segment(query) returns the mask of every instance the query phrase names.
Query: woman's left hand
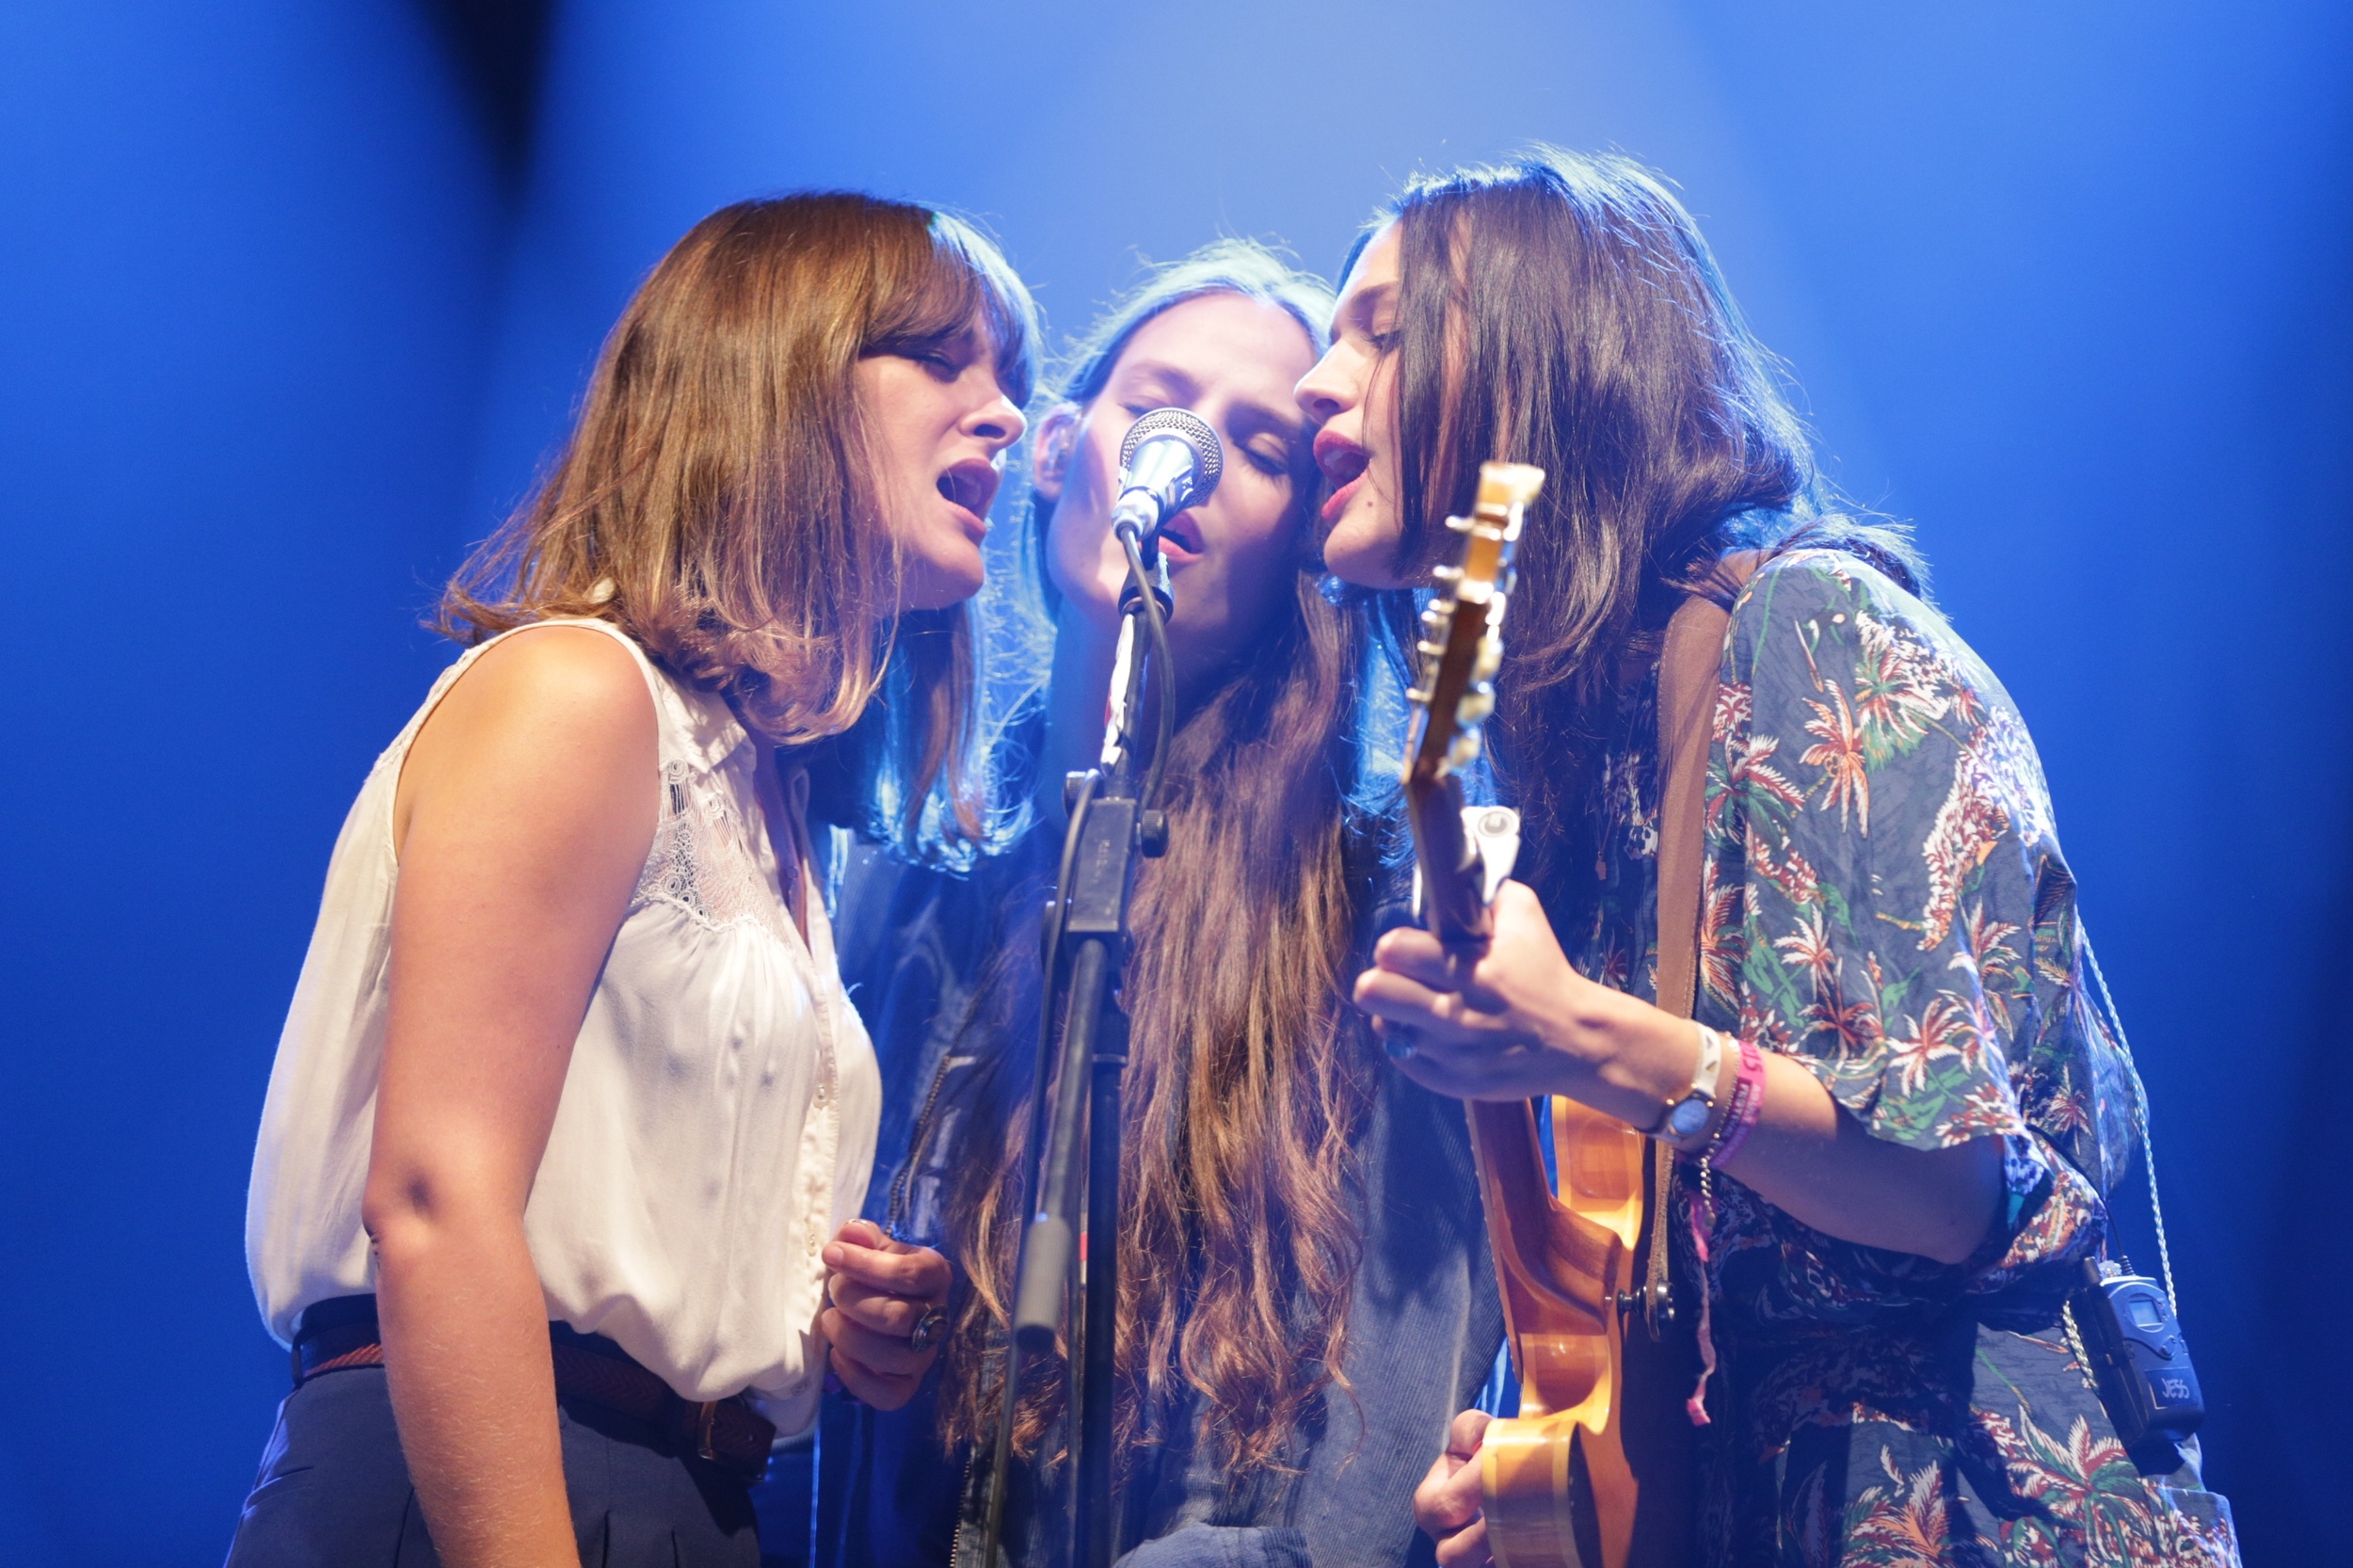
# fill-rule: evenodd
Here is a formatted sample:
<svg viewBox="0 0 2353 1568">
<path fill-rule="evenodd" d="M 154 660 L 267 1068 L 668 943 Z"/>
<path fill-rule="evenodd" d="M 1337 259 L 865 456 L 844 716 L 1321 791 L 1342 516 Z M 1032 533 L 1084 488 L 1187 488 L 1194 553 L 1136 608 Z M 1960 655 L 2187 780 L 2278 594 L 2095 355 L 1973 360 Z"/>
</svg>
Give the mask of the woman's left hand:
<svg viewBox="0 0 2353 1568">
<path fill-rule="evenodd" d="M 1392 1058 L 1406 1076 L 1434 1092 L 1464 1099 L 1507 1100 L 1559 1093 L 1642 1130 L 1657 1126 L 1667 1105 L 1687 1092 L 1701 1053 L 1692 1025 L 1641 1000 L 1588 980 L 1568 962 L 1532 890 L 1507 881 L 1494 904 L 1492 938 L 1483 954 L 1449 953 L 1427 931 L 1400 928 L 1381 937 L 1372 968 L 1357 978 L 1355 999 L 1392 1042 L 1400 1026 L 1411 1030 L 1411 1050 Z M 1833 1100 L 1809 1067 L 1791 1056 L 1767 1051 L 1761 1120 L 1726 1171 L 1796 1220 L 1841 1240 L 1957 1264 L 1969 1259 L 1987 1234 L 2004 1192 L 2003 1139 L 1984 1135 L 1947 1148 L 1923 1151 L 1875 1136 Z"/>
<path fill-rule="evenodd" d="M 1492 938 L 1483 953 L 1449 952 L 1432 934 L 1417 928 L 1396 928 L 1381 937 L 1370 968 L 1355 982 L 1355 1002 L 1378 1021 L 1385 1037 L 1400 1026 L 1410 1031 L 1413 1049 L 1397 1062 L 1407 1077 L 1438 1093 L 1465 1099 L 1510 1100 L 1549 1094 L 1566 1095 L 1641 1127 L 1655 1121 L 1665 1092 L 1689 1077 L 1690 1061 L 1676 1058 L 1673 1019 L 1646 1004 L 1586 979 L 1569 963 L 1533 891 L 1519 882 L 1505 882 L 1493 906 Z"/>
<path fill-rule="evenodd" d="M 881 1410 L 897 1409 L 912 1399 L 939 1351 L 946 1324 L 945 1306 L 952 1281 L 951 1266 L 941 1253 L 890 1239 L 870 1222 L 859 1220 L 844 1224 L 822 1254 L 829 1272 L 826 1291 L 829 1304 L 818 1319 L 836 1377 L 854 1397 Z"/>
</svg>

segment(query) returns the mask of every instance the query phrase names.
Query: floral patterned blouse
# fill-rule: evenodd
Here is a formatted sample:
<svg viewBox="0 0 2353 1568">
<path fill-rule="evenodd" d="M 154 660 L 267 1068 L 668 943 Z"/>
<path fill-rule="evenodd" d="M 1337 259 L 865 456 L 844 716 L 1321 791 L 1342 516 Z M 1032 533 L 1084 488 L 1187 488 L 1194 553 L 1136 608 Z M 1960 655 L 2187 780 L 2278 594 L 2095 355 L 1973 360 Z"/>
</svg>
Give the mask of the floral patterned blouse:
<svg viewBox="0 0 2353 1568">
<path fill-rule="evenodd" d="M 1710 1391 L 1705 1539 L 1718 1562 L 1737 1564 L 2236 1564 L 2228 1504 L 2200 1488 L 2195 1445 L 2125 1450 L 2069 1344 L 2059 1307 L 2084 1256 L 2101 1248 L 2107 1194 L 2126 1172 L 2138 1134 L 2134 1076 L 2080 921 L 2036 751 L 2007 693 L 1937 613 L 1856 557 L 1813 549 L 1771 559 L 1737 599 L 1724 652 L 1707 780 L 1699 1013 L 1704 1021 L 1803 1063 L 1873 1135 L 1924 1149 L 1995 1134 L 2007 1140 L 2007 1204 L 1979 1255 L 1959 1267 L 1846 1242 L 1811 1230 L 1725 1176 L 1718 1178 L 1709 1272 L 1721 1370 Z M 1655 996 L 1656 676 L 1626 696 L 1600 779 L 1602 898 L 1570 945 L 1583 972 L 1624 990 Z"/>
</svg>

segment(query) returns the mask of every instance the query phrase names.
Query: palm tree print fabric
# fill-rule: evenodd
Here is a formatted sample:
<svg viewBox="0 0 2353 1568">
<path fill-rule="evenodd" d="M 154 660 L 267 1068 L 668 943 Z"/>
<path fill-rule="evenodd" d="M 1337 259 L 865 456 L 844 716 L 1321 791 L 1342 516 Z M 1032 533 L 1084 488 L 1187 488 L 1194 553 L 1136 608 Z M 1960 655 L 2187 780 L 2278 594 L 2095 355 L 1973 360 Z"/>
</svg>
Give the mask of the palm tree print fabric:
<svg viewBox="0 0 2353 1568">
<path fill-rule="evenodd" d="M 2106 1195 L 2125 1174 L 2139 1135 L 2133 1074 L 2081 925 L 2036 751 L 2007 693 L 1936 612 L 1856 558 L 1817 549 L 1770 560 L 1737 601 L 1721 668 L 1706 795 L 1699 1016 L 1802 1063 L 1872 1135 L 1923 1150 L 1999 1135 L 2007 1147 L 2005 1205 L 1978 1256 L 1957 1267 L 1842 1241 L 1801 1225 L 1729 1178 L 1719 1177 L 1710 1274 L 1721 1369 L 1709 1393 L 1705 1538 L 1723 1564 L 2236 1564 L 2227 1504 L 2199 1487 L 2195 1449 L 2126 1452 L 2068 1344 L 2059 1309 L 2078 1260 L 2102 1245 Z M 1627 696 L 1599 773 L 1601 899 L 1571 944 L 1581 970 L 1607 984 L 1655 996 L 1656 676 Z"/>
</svg>

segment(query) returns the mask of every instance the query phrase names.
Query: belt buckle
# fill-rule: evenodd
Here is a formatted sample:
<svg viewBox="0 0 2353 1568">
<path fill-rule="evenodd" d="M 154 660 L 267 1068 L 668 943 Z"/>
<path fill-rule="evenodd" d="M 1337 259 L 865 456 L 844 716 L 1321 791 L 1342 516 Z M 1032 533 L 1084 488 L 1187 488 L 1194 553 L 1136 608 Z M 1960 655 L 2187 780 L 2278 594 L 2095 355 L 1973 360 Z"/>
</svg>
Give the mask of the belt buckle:
<svg viewBox="0 0 2353 1568">
<path fill-rule="evenodd" d="M 689 1434 L 693 1439 L 697 1456 L 713 1464 L 728 1464 L 714 1448 L 714 1432 L 715 1414 L 721 1401 L 702 1401 L 696 1406 L 689 1423 Z"/>
</svg>

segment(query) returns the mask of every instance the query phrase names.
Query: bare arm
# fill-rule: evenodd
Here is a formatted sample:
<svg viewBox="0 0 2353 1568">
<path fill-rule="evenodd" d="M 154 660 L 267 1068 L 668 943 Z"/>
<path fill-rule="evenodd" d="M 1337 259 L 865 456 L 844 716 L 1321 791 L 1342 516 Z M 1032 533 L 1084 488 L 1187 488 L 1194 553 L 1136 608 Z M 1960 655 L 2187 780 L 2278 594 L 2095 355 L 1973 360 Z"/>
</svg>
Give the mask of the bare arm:
<svg viewBox="0 0 2353 1568">
<path fill-rule="evenodd" d="M 391 1391 L 405 1454 L 434 1541 L 449 1568 L 568 1565 L 578 1562 L 562 1471 L 544 1297 L 524 1239 L 523 1213 L 588 1000 L 642 866 L 654 828 L 658 749 L 650 696 L 631 655 L 600 632 L 553 628 L 527 632 L 485 654 L 447 695 L 411 747 L 395 799 L 395 841 L 401 866 L 392 917 L 390 1016 L 363 1215 L 378 1254 L 378 1307 Z"/>
<path fill-rule="evenodd" d="M 1506 1099 L 1561 1094 L 1641 1128 L 1655 1125 L 1668 1100 L 1687 1091 L 1700 1053 L 1692 1024 L 1646 1002 L 1587 980 L 1568 963 L 1532 890 L 1509 882 L 1497 902 L 1494 942 L 1474 967 L 1449 957 L 1433 936 L 1403 928 L 1385 935 L 1356 988 L 1357 1003 L 1377 1017 L 1413 1027 L 1417 1048 L 1401 1068 L 1432 1090 L 1464 1098 Z M 1827 1236 L 1957 1264 L 1973 1255 L 1991 1228 L 2002 1177 L 2002 1144 L 1991 1136 L 1937 1150 L 1913 1149 L 1876 1137 L 1839 1107 L 1814 1074 L 1789 1057 L 1769 1054 L 1762 1118 L 1748 1142 L 1722 1168 L 1794 1218 Z"/>
</svg>

